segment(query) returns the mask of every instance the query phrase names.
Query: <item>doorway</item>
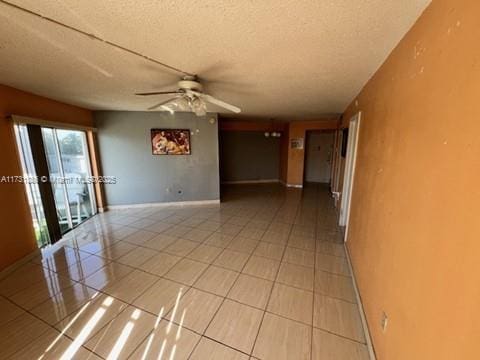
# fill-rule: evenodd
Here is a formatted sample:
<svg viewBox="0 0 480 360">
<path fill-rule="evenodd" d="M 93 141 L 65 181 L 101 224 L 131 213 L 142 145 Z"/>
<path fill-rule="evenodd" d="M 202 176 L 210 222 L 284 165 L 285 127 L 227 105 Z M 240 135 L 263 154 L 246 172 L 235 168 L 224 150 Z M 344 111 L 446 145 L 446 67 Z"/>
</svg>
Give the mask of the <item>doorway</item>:
<svg viewBox="0 0 480 360">
<path fill-rule="evenodd" d="M 15 132 L 26 188 L 27 196 L 32 216 L 38 247 L 56 243 L 64 234 L 88 219 L 96 213 L 96 206 L 91 171 L 89 151 L 85 132 L 80 130 L 63 129 L 26 124 L 14 124 Z"/>
<path fill-rule="evenodd" d="M 361 117 L 361 113 L 359 112 L 351 118 L 349 125 L 348 132 L 346 154 L 344 178 L 340 211 L 339 226 L 345 226 L 345 240 L 347 239 L 349 219 L 350 213 L 351 199 L 354 181 L 355 169 L 360 125 Z"/>
<path fill-rule="evenodd" d="M 330 183 L 331 177 L 332 160 L 334 139 L 334 132 L 330 131 L 307 131 L 306 136 L 305 161 L 304 182 L 323 183 Z"/>
<path fill-rule="evenodd" d="M 281 133 L 275 133 L 275 136 L 271 136 L 269 132 L 251 131 L 221 131 L 219 140 L 220 160 L 220 179 L 223 184 L 260 183 L 278 182 L 280 174 Z"/>
</svg>

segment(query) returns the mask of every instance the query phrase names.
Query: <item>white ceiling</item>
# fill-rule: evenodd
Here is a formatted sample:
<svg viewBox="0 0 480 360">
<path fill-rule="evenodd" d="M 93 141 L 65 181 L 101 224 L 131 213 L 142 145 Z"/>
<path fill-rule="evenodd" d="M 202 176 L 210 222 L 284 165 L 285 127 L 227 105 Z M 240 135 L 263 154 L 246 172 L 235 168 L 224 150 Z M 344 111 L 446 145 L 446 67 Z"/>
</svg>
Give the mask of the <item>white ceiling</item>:
<svg viewBox="0 0 480 360">
<path fill-rule="evenodd" d="M 431 0 L 261 0 L 198 0 L 194 1 L 166 0 L 8 0 L 15 4 L 136 51 L 187 72 L 198 74 L 205 82 L 207 91 L 216 97 L 241 107 L 245 118 L 309 119 L 326 114 L 341 113 L 420 15 Z M 155 64 L 6 5 L 0 2 L 0 83 L 91 109 L 143 110 L 166 97 L 139 98 L 133 92 L 175 89 L 179 74 Z"/>
</svg>

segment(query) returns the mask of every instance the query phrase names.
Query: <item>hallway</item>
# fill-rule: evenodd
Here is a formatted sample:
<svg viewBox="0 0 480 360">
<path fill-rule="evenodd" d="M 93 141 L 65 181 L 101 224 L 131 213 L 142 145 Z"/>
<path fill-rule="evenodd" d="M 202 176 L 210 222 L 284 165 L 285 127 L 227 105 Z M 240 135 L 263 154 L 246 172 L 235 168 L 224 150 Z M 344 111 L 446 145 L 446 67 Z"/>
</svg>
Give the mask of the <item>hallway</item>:
<svg viewBox="0 0 480 360">
<path fill-rule="evenodd" d="M 224 187 L 221 206 L 147 207 L 110 211 L 96 216 L 68 234 L 61 244 L 25 264 L 0 282 L 0 358 L 33 359 L 43 355 L 43 359 L 95 358 L 170 359 L 345 359 L 352 360 L 369 358 L 354 289 L 341 235 L 337 230 L 333 203 L 326 186 L 309 184 L 303 190 L 287 189 L 279 185 L 245 185 Z"/>
</svg>

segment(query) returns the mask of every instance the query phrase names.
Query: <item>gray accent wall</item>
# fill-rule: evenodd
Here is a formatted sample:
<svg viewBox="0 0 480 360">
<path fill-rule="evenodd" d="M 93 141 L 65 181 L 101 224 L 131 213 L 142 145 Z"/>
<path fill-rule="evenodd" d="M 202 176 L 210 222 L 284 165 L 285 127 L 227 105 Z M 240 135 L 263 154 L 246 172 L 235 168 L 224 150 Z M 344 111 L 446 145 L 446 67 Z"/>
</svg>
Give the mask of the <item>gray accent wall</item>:
<svg viewBox="0 0 480 360">
<path fill-rule="evenodd" d="M 140 112 L 120 111 L 96 111 L 93 116 L 98 130 L 98 145 L 103 175 L 116 177 L 117 183 L 104 185 L 107 205 L 123 205 L 147 203 L 213 200 L 220 199 L 219 182 L 218 123 L 217 114 L 209 114 L 205 117 L 198 117 L 191 113 Z M 191 137 L 191 155 L 152 155 L 150 131 L 155 128 L 190 129 L 194 133 Z M 208 121 L 215 118 L 214 125 Z"/>
<path fill-rule="evenodd" d="M 221 182 L 247 181 L 264 180 L 279 180 L 280 153 L 280 138 L 265 137 L 263 132 L 247 131 L 221 131 L 220 136 Z"/>
</svg>

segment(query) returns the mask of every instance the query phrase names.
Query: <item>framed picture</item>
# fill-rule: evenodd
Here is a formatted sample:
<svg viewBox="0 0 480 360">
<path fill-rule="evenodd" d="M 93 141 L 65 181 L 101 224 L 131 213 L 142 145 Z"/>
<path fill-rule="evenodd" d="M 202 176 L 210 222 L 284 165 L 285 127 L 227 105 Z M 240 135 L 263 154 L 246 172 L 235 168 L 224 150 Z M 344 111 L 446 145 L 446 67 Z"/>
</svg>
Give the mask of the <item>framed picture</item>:
<svg viewBox="0 0 480 360">
<path fill-rule="evenodd" d="M 191 155 L 190 133 L 190 129 L 151 129 L 151 137 L 152 155 Z"/>
</svg>

